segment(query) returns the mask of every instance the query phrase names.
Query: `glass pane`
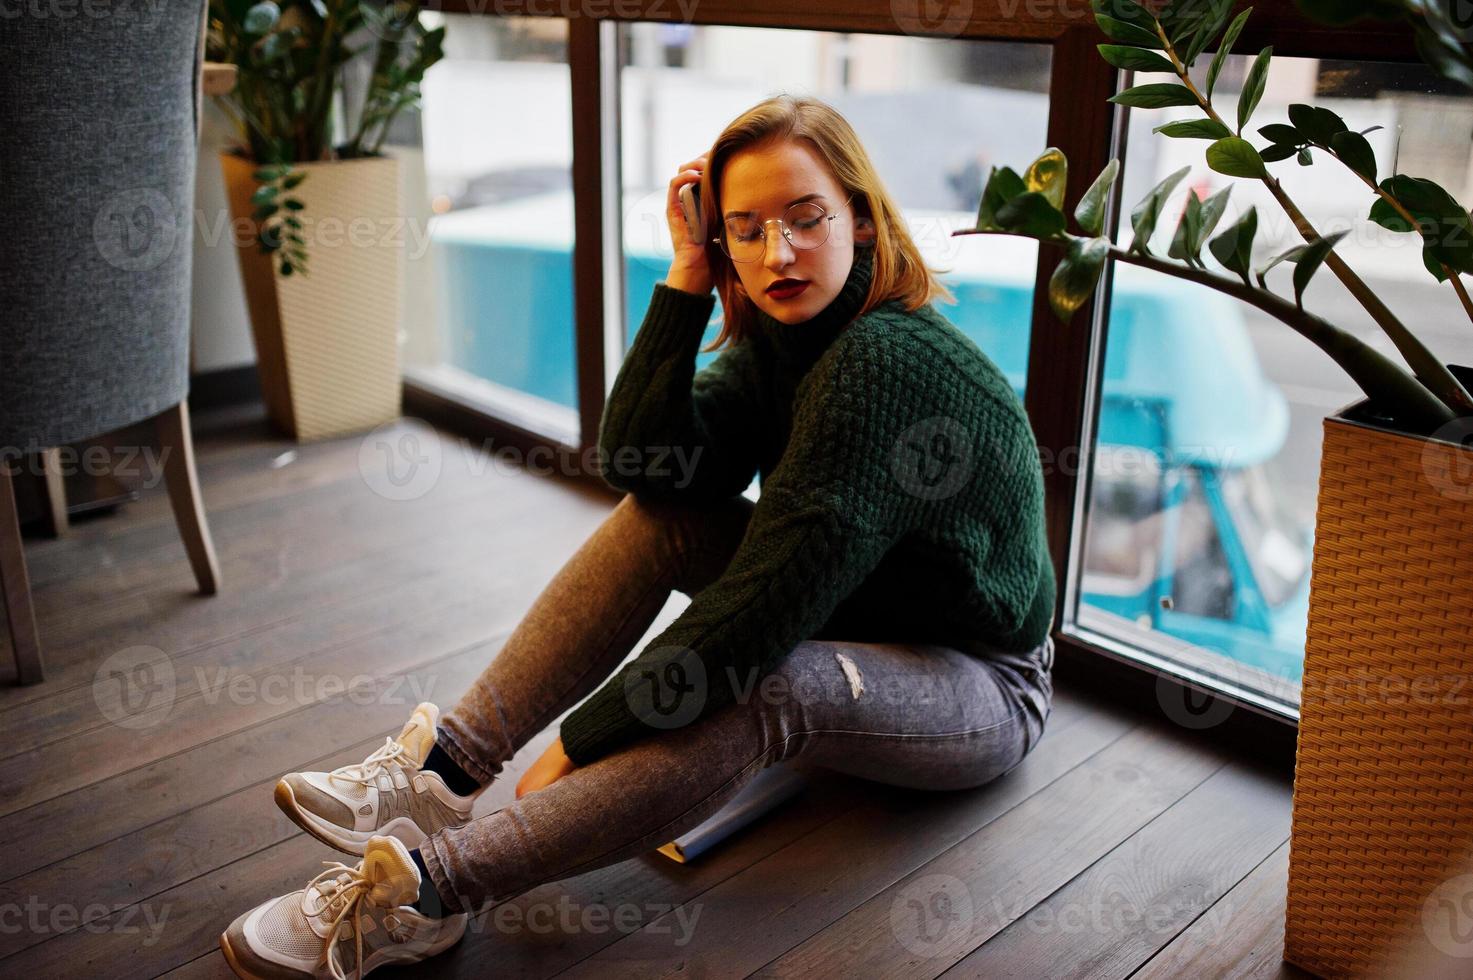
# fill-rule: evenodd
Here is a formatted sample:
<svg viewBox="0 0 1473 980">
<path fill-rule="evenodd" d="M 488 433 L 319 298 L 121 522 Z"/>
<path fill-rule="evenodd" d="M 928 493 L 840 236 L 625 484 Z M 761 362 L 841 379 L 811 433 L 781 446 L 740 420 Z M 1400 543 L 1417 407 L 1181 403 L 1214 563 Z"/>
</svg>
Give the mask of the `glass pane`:
<svg viewBox="0 0 1473 980">
<path fill-rule="evenodd" d="M 667 275 L 673 250 L 663 213 L 668 184 L 680 165 L 707 150 L 725 125 L 753 105 L 778 92 L 815 96 L 835 107 L 852 124 L 890 193 L 904 212 L 918 248 L 959 300 L 955 306 L 938 301 L 936 308 L 972 338 L 1004 371 L 1021 397 L 1025 384 L 1037 246 L 1024 240 L 976 236 L 952 239 L 953 231 L 974 225 L 989 167 L 1031 160 L 1047 142 L 1049 46 L 748 28 L 632 23 L 620 27 L 623 201 L 626 260 L 626 351 L 643 319 L 655 284 Z M 697 370 L 716 359 L 713 352 L 697 354 Z M 715 339 L 720 323 L 710 325 L 702 346 Z"/>
<path fill-rule="evenodd" d="M 1078 625 L 1125 642 L 1149 657 L 1211 677 L 1291 713 L 1298 707 L 1308 603 L 1309 574 L 1324 417 L 1363 397 L 1334 361 L 1283 323 L 1216 291 L 1135 267 L 1116 266 L 1079 589 Z M 1434 179 L 1462 201 L 1473 195 L 1473 98 L 1452 90 L 1422 66 L 1275 58 L 1265 96 L 1245 133 L 1259 146 L 1258 127 L 1288 121 L 1287 106 L 1305 102 L 1334 110 L 1355 130 L 1383 127 L 1369 134 L 1382 178 L 1394 171 Z M 1417 236 L 1393 234 L 1368 221 L 1373 192 L 1339 162 L 1319 154 L 1311 167 L 1291 160 L 1269 164 L 1285 192 L 1321 232 L 1350 230 L 1336 251 L 1444 361 L 1469 361 L 1468 323 L 1451 288 L 1437 285 L 1423 266 Z M 1167 253 L 1188 192 L 1204 198 L 1232 184 L 1223 230 L 1252 205 L 1260 217 L 1253 267 L 1304 241 L 1262 183 L 1225 177 L 1205 167 L 1203 141 L 1165 139 L 1151 130 L 1174 119 L 1201 118 L 1198 110 L 1132 111 L 1124 176 L 1120 241 L 1130 241 L 1129 211 L 1157 182 L 1185 165 L 1192 171 L 1168 202 L 1151 244 L 1155 253 Z M 1305 307 L 1395 357 L 1394 348 L 1330 270 L 1322 269 L 1305 294 Z M 1216 110 L 1231 121 L 1250 57 L 1234 56 L 1217 87 Z M 1126 451 L 1150 453 L 1159 463 L 1154 477 L 1134 477 L 1123 494 L 1116 460 Z M 1291 264 L 1270 273 L 1269 286 L 1292 300 Z M 1155 500 L 1156 514 L 1143 515 L 1141 500 Z"/>
<path fill-rule="evenodd" d="M 416 381 L 448 389 L 457 397 L 571 443 L 577 443 L 572 247 L 574 228 L 571 200 L 571 111 L 566 20 L 551 18 L 424 14 L 425 23 L 446 24 L 445 59 L 427 71 L 423 84 L 423 194 L 430 212 L 428 252 L 408 267 L 411 294 L 405 352 L 406 373 Z"/>
</svg>

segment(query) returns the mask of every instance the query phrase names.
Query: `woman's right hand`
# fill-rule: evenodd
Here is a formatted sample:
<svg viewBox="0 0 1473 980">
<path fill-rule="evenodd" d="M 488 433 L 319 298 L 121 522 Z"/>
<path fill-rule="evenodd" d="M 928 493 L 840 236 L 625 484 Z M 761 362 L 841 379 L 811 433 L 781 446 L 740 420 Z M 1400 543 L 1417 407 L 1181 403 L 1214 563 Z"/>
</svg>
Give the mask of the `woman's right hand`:
<svg viewBox="0 0 1473 980">
<path fill-rule="evenodd" d="M 680 198 L 680 190 L 685 184 L 699 183 L 707 161 L 706 154 L 681 165 L 680 171 L 672 178 L 668 186 L 666 214 L 674 248 L 674 255 L 669 273 L 666 277 L 666 285 L 700 295 L 708 295 L 714 286 L 704 242 L 693 240 L 686 222 Z"/>
</svg>

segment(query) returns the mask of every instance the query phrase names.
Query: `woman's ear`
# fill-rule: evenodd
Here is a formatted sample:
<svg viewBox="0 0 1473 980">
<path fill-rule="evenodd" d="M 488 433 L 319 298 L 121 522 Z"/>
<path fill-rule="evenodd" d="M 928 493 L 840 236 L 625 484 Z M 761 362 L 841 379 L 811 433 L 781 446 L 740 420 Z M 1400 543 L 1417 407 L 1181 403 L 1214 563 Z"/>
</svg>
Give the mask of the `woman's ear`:
<svg viewBox="0 0 1473 980">
<path fill-rule="evenodd" d="M 856 214 L 854 222 L 854 242 L 856 246 L 867 247 L 874 245 L 877 238 L 877 231 L 874 220 L 867 214 Z"/>
</svg>

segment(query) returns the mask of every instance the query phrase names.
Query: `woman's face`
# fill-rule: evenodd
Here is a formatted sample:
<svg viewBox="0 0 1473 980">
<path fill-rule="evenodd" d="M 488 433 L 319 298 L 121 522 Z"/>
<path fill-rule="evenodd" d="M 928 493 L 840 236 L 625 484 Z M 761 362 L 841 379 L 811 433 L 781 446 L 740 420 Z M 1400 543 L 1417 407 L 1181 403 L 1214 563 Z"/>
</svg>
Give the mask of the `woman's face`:
<svg viewBox="0 0 1473 980">
<path fill-rule="evenodd" d="M 838 217 L 830 222 L 828 241 L 816 249 L 795 249 L 780 232 L 777 221 L 766 226 L 766 248 L 760 260 L 730 263 L 737 272 L 740 288 L 763 311 L 781 323 L 796 324 L 811 318 L 831 303 L 848 279 L 854 256 L 854 233 L 853 202 L 845 206 L 847 196 L 821 156 L 804 140 L 786 140 L 740 151 L 726 161 L 719 190 L 723 221 L 735 212 L 752 212 L 758 220 L 781 219 L 790 203 L 807 197 Z M 797 295 L 785 296 L 771 292 L 770 287 L 784 280 L 797 280 L 807 284 Z"/>
</svg>

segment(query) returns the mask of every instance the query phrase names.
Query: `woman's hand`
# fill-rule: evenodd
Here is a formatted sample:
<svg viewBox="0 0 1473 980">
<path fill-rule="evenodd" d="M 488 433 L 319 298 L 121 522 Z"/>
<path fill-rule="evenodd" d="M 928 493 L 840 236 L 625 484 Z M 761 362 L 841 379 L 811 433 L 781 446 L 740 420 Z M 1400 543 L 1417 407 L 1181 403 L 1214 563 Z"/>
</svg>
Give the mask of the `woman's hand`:
<svg viewBox="0 0 1473 980">
<path fill-rule="evenodd" d="M 686 184 L 699 183 L 707 161 L 706 154 L 684 164 L 668 185 L 666 216 L 674 247 L 674 255 L 670 271 L 665 280 L 669 286 L 700 295 L 709 294 L 714 285 L 704 243 L 691 238 L 680 199 L 680 190 Z"/>
<path fill-rule="evenodd" d="M 560 737 L 551 744 L 531 767 L 523 774 L 516 787 L 516 798 L 520 799 L 524 795 L 542 788 L 571 772 L 577 766 L 566 756 Z"/>
</svg>

